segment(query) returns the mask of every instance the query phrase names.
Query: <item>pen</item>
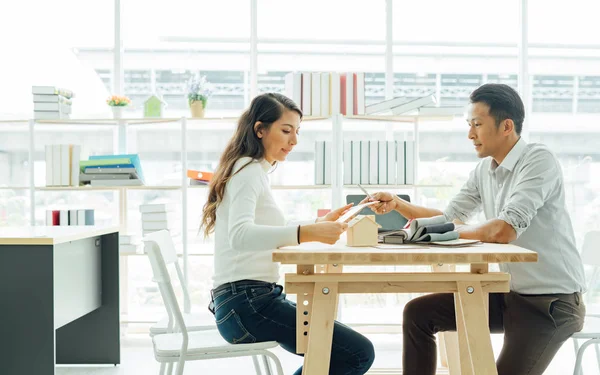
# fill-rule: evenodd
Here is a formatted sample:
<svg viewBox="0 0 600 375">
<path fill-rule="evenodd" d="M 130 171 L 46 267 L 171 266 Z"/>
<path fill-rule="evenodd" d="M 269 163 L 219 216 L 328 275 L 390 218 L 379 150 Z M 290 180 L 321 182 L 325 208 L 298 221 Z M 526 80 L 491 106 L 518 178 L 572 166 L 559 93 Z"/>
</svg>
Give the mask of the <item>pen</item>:
<svg viewBox="0 0 600 375">
<path fill-rule="evenodd" d="M 358 183 L 358 187 L 366 194 L 369 199 L 373 199 L 373 197 L 359 184 Z"/>
</svg>

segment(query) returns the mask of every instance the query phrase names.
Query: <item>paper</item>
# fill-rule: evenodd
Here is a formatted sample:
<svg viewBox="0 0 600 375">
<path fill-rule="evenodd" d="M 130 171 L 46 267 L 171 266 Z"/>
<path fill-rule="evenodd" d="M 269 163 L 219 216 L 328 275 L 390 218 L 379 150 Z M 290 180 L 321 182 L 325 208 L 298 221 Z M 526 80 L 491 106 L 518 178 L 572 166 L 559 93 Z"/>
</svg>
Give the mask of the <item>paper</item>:
<svg viewBox="0 0 600 375">
<path fill-rule="evenodd" d="M 339 217 L 336 221 L 341 223 L 346 221 L 356 215 L 363 209 L 374 204 L 379 203 L 379 201 L 372 201 L 374 202 L 369 202 L 361 204 L 358 205 L 351 208 L 343 215 Z"/>
</svg>

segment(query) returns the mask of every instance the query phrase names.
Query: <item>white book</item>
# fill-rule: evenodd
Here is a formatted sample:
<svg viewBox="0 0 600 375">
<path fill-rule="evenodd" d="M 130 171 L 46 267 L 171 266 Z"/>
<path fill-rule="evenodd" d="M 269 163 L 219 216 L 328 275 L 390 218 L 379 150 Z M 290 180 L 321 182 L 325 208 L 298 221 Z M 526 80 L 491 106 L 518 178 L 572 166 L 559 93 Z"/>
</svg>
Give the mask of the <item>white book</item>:
<svg viewBox="0 0 600 375">
<path fill-rule="evenodd" d="M 176 207 L 174 203 L 154 203 L 152 204 L 143 204 L 139 206 L 139 210 L 141 213 L 162 212 L 168 212 L 175 211 L 175 207 Z"/>
<path fill-rule="evenodd" d="M 71 161 L 70 156 L 71 152 L 70 149 L 70 145 L 66 145 L 62 144 L 64 145 L 60 145 L 60 152 L 61 156 L 60 161 L 60 186 L 70 186 L 71 176 L 70 170 L 71 168 Z"/>
<path fill-rule="evenodd" d="M 53 177 L 52 175 L 53 186 L 61 186 L 61 145 L 57 144 L 52 145 L 53 154 L 52 159 L 53 164 L 52 169 Z"/>
<path fill-rule="evenodd" d="M 295 72 L 291 72 L 285 75 L 285 92 L 286 96 L 294 101 L 297 105 L 301 107 L 302 99 L 302 74 Z"/>
<path fill-rule="evenodd" d="M 315 185 L 324 185 L 324 179 L 325 145 L 325 141 L 316 141 L 315 144 Z"/>
<path fill-rule="evenodd" d="M 311 73 L 302 73 L 302 106 L 301 108 L 304 116 L 311 116 L 312 114 L 311 104 L 312 100 L 312 78 Z"/>
<path fill-rule="evenodd" d="M 177 218 L 173 210 L 169 212 L 152 212 L 142 213 L 142 221 L 150 222 L 155 221 L 173 221 Z"/>
<path fill-rule="evenodd" d="M 356 114 L 354 110 L 354 73 L 350 72 L 346 73 L 346 114 L 347 116 L 351 116 Z"/>
<path fill-rule="evenodd" d="M 324 160 L 324 184 L 327 185 L 331 185 L 332 183 L 332 170 L 331 166 L 332 162 L 332 145 L 331 141 L 325 141 Z"/>
<path fill-rule="evenodd" d="M 465 114 L 466 108 L 463 106 L 448 106 L 444 107 L 424 106 L 425 107 L 420 107 L 418 111 L 419 115 L 428 116 L 461 116 Z"/>
<path fill-rule="evenodd" d="M 142 228 L 144 231 L 151 230 L 168 230 L 172 228 L 173 228 L 173 223 L 166 221 L 142 221 Z"/>
<path fill-rule="evenodd" d="M 140 240 L 140 238 L 139 234 L 125 234 L 119 233 L 119 244 L 121 245 L 134 244 L 139 244 Z"/>
<path fill-rule="evenodd" d="M 34 94 L 33 97 L 33 102 L 36 103 L 62 103 L 70 105 L 72 104 L 72 101 L 60 95 L 54 94 L 47 95 L 43 94 Z"/>
<path fill-rule="evenodd" d="M 78 209 L 77 212 L 77 219 L 78 225 L 86 225 L 86 210 L 84 209 Z"/>
<path fill-rule="evenodd" d="M 32 86 L 32 94 L 55 95 L 60 95 L 65 97 L 66 98 L 70 98 L 74 97 L 74 93 L 70 90 L 53 86 Z"/>
<path fill-rule="evenodd" d="M 355 73 L 355 78 L 356 82 L 355 85 L 355 89 L 356 95 L 355 96 L 356 104 L 355 102 L 356 108 L 356 115 L 365 115 L 365 75 L 363 72 Z"/>
<path fill-rule="evenodd" d="M 79 166 L 81 150 L 81 145 L 70 145 L 70 186 L 79 186 L 80 167 Z"/>
<path fill-rule="evenodd" d="M 46 214 L 45 223 L 46 226 L 52 226 L 53 224 L 53 211 L 51 210 L 46 210 Z"/>
<path fill-rule="evenodd" d="M 68 226 L 69 224 L 69 210 L 66 210 L 62 209 L 61 211 L 60 209 L 59 220 L 59 225 L 62 226 Z"/>
<path fill-rule="evenodd" d="M 378 184 L 383 185 L 388 184 L 387 169 L 387 141 L 379 141 L 378 144 Z"/>
<path fill-rule="evenodd" d="M 45 158 L 46 186 L 54 186 L 53 177 L 53 146 L 51 145 L 45 145 Z"/>
<path fill-rule="evenodd" d="M 45 112 L 43 111 L 55 112 L 57 111 L 63 114 L 70 114 L 71 112 L 71 105 L 58 102 L 54 103 L 48 102 L 34 102 L 34 111 L 38 111 Z"/>
<path fill-rule="evenodd" d="M 122 254 L 137 254 L 140 247 L 140 244 L 119 244 L 119 253 Z"/>
<path fill-rule="evenodd" d="M 332 115 L 341 113 L 341 87 L 340 74 L 336 72 L 332 72 L 330 82 L 330 111 Z"/>
<path fill-rule="evenodd" d="M 431 105 L 435 105 L 437 102 L 434 94 L 430 94 L 423 97 L 417 98 L 406 102 L 400 105 L 391 108 L 393 115 L 397 115 L 408 114 L 412 112 L 416 112 L 420 107 Z"/>
<path fill-rule="evenodd" d="M 375 186 L 378 182 L 378 159 L 379 155 L 378 146 L 378 141 L 372 139 L 369 143 L 369 184 L 374 184 Z"/>
<path fill-rule="evenodd" d="M 361 141 L 355 140 L 351 141 L 352 145 L 352 171 L 351 184 L 357 185 L 361 183 Z"/>
<path fill-rule="evenodd" d="M 321 90 L 320 95 L 321 101 L 320 108 L 321 106 L 320 115 L 324 117 L 328 117 L 331 115 L 330 102 L 330 73 L 325 72 L 320 74 L 321 78 L 321 82 L 320 86 Z"/>
<path fill-rule="evenodd" d="M 312 78 L 312 91 L 311 89 L 312 101 L 311 110 L 312 116 L 321 116 L 321 73 L 314 72 L 311 74 Z"/>
<path fill-rule="evenodd" d="M 360 184 L 369 184 L 369 141 L 360 141 L 361 146 L 360 167 Z"/>
<path fill-rule="evenodd" d="M 68 211 L 69 219 L 69 224 L 70 226 L 74 226 L 78 225 L 78 210 L 76 209 L 72 209 Z"/>
<path fill-rule="evenodd" d="M 405 180 L 406 178 L 405 184 L 410 185 L 415 184 L 415 163 L 416 161 L 414 151 L 415 153 L 415 145 L 411 135 L 409 135 L 407 140 L 405 143 Z"/>
<path fill-rule="evenodd" d="M 70 115 L 69 114 L 65 114 L 57 111 L 34 111 L 34 119 L 41 120 L 47 120 L 66 119 L 70 119 Z"/>
<path fill-rule="evenodd" d="M 115 179 L 112 179 L 108 180 L 91 180 L 90 183 L 91 186 L 142 186 L 143 184 L 142 180 L 137 179 L 119 180 Z"/>
<path fill-rule="evenodd" d="M 396 184 L 401 185 L 406 184 L 405 173 L 405 140 L 397 140 L 396 143 L 396 149 L 397 153 L 396 162 L 397 169 L 396 178 Z"/>
<path fill-rule="evenodd" d="M 344 141 L 343 144 L 343 182 L 346 186 L 352 184 L 352 141 Z"/>
<path fill-rule="evenodd" d="M 396 184 L 396 174 L 397 170 L 396 161 L 397 154 L 396 153 L 396 141 L 388 141 L 387 144 L 387 184 Z"/>
<path fill-rule="evenodd" d="M 370 114 L 375 114 L 389 112 L 391 113 L 391 109 L 400 105 L 407 102 L 407 98 L 402 97 L 395 98 L 376 103 L 370 105 L 365 107 L 365 114 L 369 115 Z"/>
</svg>

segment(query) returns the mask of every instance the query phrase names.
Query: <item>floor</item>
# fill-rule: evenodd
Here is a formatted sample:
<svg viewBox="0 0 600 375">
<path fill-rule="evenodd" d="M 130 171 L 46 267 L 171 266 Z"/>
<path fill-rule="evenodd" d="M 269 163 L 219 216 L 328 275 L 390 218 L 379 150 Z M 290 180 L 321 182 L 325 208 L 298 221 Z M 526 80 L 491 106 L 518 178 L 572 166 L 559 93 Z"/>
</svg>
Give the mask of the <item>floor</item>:
<svg viewBox="0 0 600 375">
<path fill-rule="evenodd" d="M 118 366 L 102 366 L 98 367 L 80 366 L 59 366 L 55 375 L 125 375 L 158 374 L 159 366 L 154 358 L 150 339 L 144 335 L 130 335 L 122 339 L 122 363 Z M 368 337 L 376 344 L 377 356 L 373 371 L 368 374 L 401 374 L 401 372 L 389 370 L 401 367 L 401 345 L 398 335 L 377 334 Z M 188 362 L 185 368 L 185 374 L 254 374 L 251 358 L 236 358 L 215 360 Z M 561 375 L 572 374 L 575 360 L 573 345 L 571 339 L 563 346 L 544 375 Z M 301 359 L 279 348 L 273 352 L 280 358 L 286 375 L 291 374 L 301 365 Z M 591 346 L 586 352 L 584 359 L 584 375 L 600 375 L 600 369 L 597 365 L 594 350 Z M 498 353 L 502 345 L 502 335 L 493 335 L 492 339 L 495 353 Z M 440 374 L 447 374 L 447 371 L 440 369 Z"/>
</svg>

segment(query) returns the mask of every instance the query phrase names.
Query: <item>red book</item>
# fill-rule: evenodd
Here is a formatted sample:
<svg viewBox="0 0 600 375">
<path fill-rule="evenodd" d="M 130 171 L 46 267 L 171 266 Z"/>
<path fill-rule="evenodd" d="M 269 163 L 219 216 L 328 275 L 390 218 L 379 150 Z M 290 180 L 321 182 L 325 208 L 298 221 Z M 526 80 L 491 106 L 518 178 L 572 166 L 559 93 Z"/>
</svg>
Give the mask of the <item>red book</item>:
<svg viewBox="0 0 600 375">
<path fill-rule="evenodd" d="M 52 225 L 60 225 L 60 211 L 58 210 L 53 210 L 52 213 Z"/>
</svg>

